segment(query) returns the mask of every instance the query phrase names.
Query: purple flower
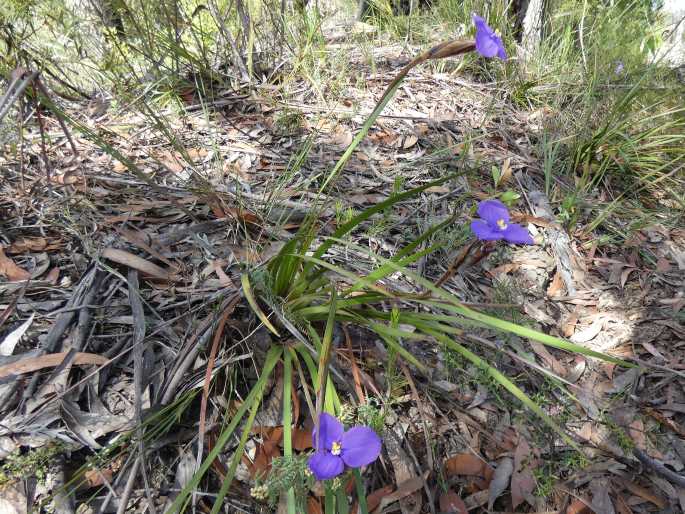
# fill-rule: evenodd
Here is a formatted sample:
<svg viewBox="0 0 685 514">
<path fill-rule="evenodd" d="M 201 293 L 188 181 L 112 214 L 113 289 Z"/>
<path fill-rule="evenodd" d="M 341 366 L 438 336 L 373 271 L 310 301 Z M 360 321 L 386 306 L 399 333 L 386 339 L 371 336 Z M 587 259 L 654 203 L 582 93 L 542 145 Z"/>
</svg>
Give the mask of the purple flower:
<svg viewBox="0 0 685 514">
<path fill-rule="evenodd" d="M 333 416 L 323 412 L 319 418 L 320 440 L 318 440 L 315 429 L 313 435 L 314 448 L 318 450 L 309 458 L 308 463 L 310 469 L 313 473 L 317 480 L 324 480 L 333 478 L 341 474 L 346 466 L 356 468 L 370 464 L 377 459 L 381 450 L 381 441 L 375 431 L 368 427 L 362 426 L 355 426 L 345 432 L 343 425 Z M 317 448 L 320 442 L 322 448 Z"/>
<path fill-rule="evenodd" d="M 501 38 L 486 22 L 483 18 L 474 13 L 471 17 L 476 28 L 476 34 L 475 38 L 476 50 L 483 56 L 487 58 L 491 58 L 496 56 L 503 60 L 507 60 L 507 55 Z"/>
<path fill-rule="evenodd" d="M 509 243 L 522 244 L 535 244 L 532 238 L 525 227 L 509 222 L 510 216 L 507 208 L 503 203 L 498 200 L 485 200 L 478 204 L 477 212 L 481 219 L 474 220 L 471 224 L 471 229 L 480 240 L 499 240 L 503 239 Z"/>
<path fill-rule="evenodd" d="M 614 71 L 615 75 L 619 75 L 623 73 L 624 69 L 624 65 L 622 61 L 618 60 L 620 61 L 616 61 L 616 63 Z"/>
</svg>

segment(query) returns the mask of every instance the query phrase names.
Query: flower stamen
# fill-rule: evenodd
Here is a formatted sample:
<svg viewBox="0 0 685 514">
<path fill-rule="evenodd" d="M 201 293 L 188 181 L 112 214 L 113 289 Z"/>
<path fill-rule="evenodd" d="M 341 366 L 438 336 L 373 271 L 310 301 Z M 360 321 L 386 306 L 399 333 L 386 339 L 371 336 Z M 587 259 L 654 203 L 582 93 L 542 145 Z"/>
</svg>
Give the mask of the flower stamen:
<svg viewBox="0 0 685 514">
<path fill-rule="evenodd" d="M 498 219 L 497 222 L 496 221 L 498 227 L 502 230 L 506 229 L 508 225 L 507 224 L 504 220 L 505 219 Z"/>
<path fill-rule="evenodd" d="M 341 452 L 341 443 L 337 442 L 333 442 L 331 448 L 331 454 L 335 456 L 339 456 Z"/>
</svg>

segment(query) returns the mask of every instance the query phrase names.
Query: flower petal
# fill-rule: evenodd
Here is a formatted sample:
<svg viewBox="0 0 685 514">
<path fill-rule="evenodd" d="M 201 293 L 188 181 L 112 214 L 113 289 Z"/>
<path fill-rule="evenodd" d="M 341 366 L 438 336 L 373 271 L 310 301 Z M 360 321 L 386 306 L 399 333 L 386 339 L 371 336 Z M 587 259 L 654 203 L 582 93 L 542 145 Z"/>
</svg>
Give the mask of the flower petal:
<svg viewBox="0 0 685 514">
<path fill-rule="evenodd" d="M 531 245 L 534 244 L 534 240 L 525 227 L 515 224 L 509 224 L 506 229 L 502 233 L 505 240 L 510 243 L 519 244 L 527 244 Z"/>
<path fill-rule="evenodd" d="M 495 36 L 495 40 L 498 46 L 498 50 L 497 55 L 501 60 L 506 61 L 507 59 L 507 54 L 502 41 L 500 37 L 496 35 Z"/>
<path fill-rule="evenodd" d="M 333 442 L 340 442 L 343 436 L 344 428 L 342 424 L 333 416 L 325 412 L 320 414 L 319 422 L 319 426 L 321 433 L 321 437 L 320 441 L 323 448 L 327 450 L 331 449 Z M 314 429 L 312 434 L 313 448 L 318 449 L 317 442 L 318 444 L 316 429 Z"/>
<path fill-rule="evenodd" d="M 496 56 L 503 60 L 506 60 L 507 56 L 501 39 L 491 27 L 486 22 L 483 18 L 474 13 L 471 17 L 476 28 L 476 34 L 475 39 L 476 45 L 476 49 L 483 57 L 491 58 Z"/>
<path fill-rule="evenodd" d="M 487 200 L 479 202 L 477 210 L 478 215 L 493 227 L 498 227 L 498 220 L 503 220 L 505 224 L 508 224 L 510 219 L 507 207 L 499 200 Z"/>
<path fill-rule="evenodd" d="M 503 238 L 503 232 L 497 229 L 490 226 L 487 222 L 483 220 L 478 219 L 471 222 L 471 229 L 478 239 L 487 241 L 488 240 L 498 240 Z"/>
<path fill-rule="evenodd" d="M 359 467 L 367 465 L 376 460 L 380 453 L 382 444 L 381 440 L 374 430 L 368 427 L 359 426 L 352 428 L 343 434 L 341 457 L 346 465 L 352 467 Z"/>
<path fill-rule="evenodd" d="M 317 480 L 325 480 L 333 478 L 341 474 L 344 470 L 344 462 L 339 456 L 335 456 L 326 451 L 318 451 L 309 457 L 308 461 L 308 465 Z"/>
</svg>

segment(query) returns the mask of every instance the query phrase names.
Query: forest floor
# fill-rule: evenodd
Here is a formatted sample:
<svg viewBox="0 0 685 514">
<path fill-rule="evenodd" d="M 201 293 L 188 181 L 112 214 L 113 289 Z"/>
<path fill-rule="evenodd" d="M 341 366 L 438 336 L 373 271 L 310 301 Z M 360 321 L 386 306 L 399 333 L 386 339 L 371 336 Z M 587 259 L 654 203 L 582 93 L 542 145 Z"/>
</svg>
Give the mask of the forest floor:
<svg viewBox="0 0 685 514">
<path fill-rule="evenodd" d="M 421 50 L 402 43 L 374 47 L 372 57 L 353 41 L 329 34 L 328 49 L 343 50 L 352 76 L 314 89 L 309 81 L 291 82 L 287 90 L 264 84 L 246 92 L 223 91 L 202 108 L 192 90 L 185 91 L 186 112 L 171 117 L 175 144 L 146 118 L 101 100 L 64 105 L 66 113 L 84 129 L 70 129 L 78 154 L 74 156 L 56 118 L 46 111 L 43 116 L 50 140 L 44 155 L 37 127 L 27 127 L 22 151 L 1 153 L 0 220 L 0 479 L 2 512 L 21 512 L 47 498 L 65 512 L 99 512 L 163 510 L 186 483 L 197 452 L 199 395 L 194 394 L 170 429 L 146 439 L 147 475 L 129 474 L 139 464 L 127 435 L 160 406 L 202 390 L 211 342 L 220 337 L 206 422 L 206 447 L 210 449 L 222 424 L 221 411 L 237 398 L 225 392 L 253 381 L 269 336 L 241 296 L 241 273 L 267 263 L 300 226 L 325 174 L 341 156 L 397 71 Z M 404 362 L 390 385 L 385 348 L 366 332 L 349 327 L 332 360 L 342 396 L 380 409 L 385 423 L 382 459 L 364 473 L 369 510 L 410 512 L 511 511 L 614 514 L 685 511 L 685 230 L 655 221 L 619 244 L 601 244 L 597 230 L 585 230 L 596 211 L 579 211 L 576 231 L 555 217 L 562 198 L 549 196 L 538 141 L 552 109 L 520 110 L 506 101 L 499 85 L 456 73 L 456 62 L 438 72 L 428 67 L 414 68 L 327 194 L 319 221 L 326 234 L 358 212 L 399 192 L 456 172 L 457 177 L 370 219 L 349 237 L 352 243 L 389 257 L 433 223 L 456 216 L 443 236 L 443 247 L 412 268 L 433 283 L 444 277 L 443 288 L 474 308 L 640 365 L 627 369 L 474 326 L 465 340 L 540 404 L 583 448 L 582 454 L 563 448 L 556 434 L 475 368 L 435 343 L 406 342 L 407 348 L 431 369 L 426 376 Z M 249 442 L 227 500 L 229 512 L 269 512 L 270 506 L 249 496 L 255 480 L 282 451 L 277 442 L 282 433 L 278 373 L 255 422 L 260 429 Z M 520 195 L 511 217 L 529 228 L 536 245 L 478 244 L 468 229 L 477 202 L 509 191 Z M 351 247 L 328 258 L 351 272 L 363 273 L 379 265 L 369 254 Z M 212 487 L 224 478 L 232 453 L 224 452 L 216 459 L 196 506 L 206 511 Z M 298 451 L 307 451 L 311 418 L 297 400 L 295 420 Z M 604 182 L 585 201 L 607 203 L 621 193 L 620 186 Z M 417 291 L 417 284 L 398 272 L 382 285 L 404 292 Z M 103 149 L 103 141 L 136 164 L 142 177 Z M 321 512 L 320 490 L 309 491 L 308 512 Z M 214 329 L 223 313 L 231 311 L 222 332 Z M 334 108 L 324 101 L 330 94 L 342 99 Z M 128 480 L 128 507 L 119 505 Z"/>
</svg>

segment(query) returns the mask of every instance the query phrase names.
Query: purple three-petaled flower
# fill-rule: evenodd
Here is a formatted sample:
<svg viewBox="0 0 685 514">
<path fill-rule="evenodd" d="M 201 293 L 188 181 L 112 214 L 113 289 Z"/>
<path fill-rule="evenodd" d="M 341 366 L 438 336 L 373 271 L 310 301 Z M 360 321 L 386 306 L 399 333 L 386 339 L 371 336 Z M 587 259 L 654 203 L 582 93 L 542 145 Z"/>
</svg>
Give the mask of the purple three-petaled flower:
<svg viewBox="0 0 685 514">
<path fill-rule="evenodd" d="M 356 426 L 345 431 L 343 425 L 333 416 L 323 412 L 319 419 L 320 438 L 317 438 L 316 429 L 313 434 L 314 447 L 317 451 L 307 460 L 309 467 L 317 480 L 324 480 L 333 478 L 341 474 L 346 466 L 356 468 L 370 464 L 377 459 L 381 450 L 381 440 L 374 430 L 365 426 Z"/>
<path fill-rule="evenodd" d="M 481 219 L 477 219 L 471 222 L 471 228 L 475 235 L 481 240 L 499 240 L 503 239 L 509 243 L 522 244 L 534 244 L 534 241 L 525 227 L 509 222 L 510 218 L 507 207 L 500 200 L 485 200 L 478 204 L 477 212 Z"/>
<path fill-rule="evenodd" d="M 507 60 L 507 55 L 501 38 L 486 22 L 483 18 L 474 13 L 471 17 L 476 28 L 476 34 L 475 38 L 476 50 L 483 56 L 487 58 L 497 57 L 503 60 Z"/>
</svg>

